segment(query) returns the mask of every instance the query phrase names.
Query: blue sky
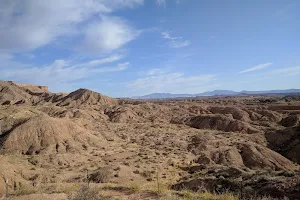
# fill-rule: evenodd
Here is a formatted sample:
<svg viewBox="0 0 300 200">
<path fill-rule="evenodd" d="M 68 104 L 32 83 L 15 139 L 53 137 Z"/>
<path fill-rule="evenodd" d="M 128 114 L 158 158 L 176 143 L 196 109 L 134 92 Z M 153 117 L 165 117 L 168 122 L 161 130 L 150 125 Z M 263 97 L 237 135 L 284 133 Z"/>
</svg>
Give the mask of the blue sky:
<svg viewBox="0 0 300 200">
<path fill-rule="evenodd" d="M 231 0 L 143 0 L 40 0 L 0 0 L 0 79 L 48 86 L 52 92 L 68 92 L 81 88 L 87 88 L 114 97 L 121 97 L 141 95 L 157 92 L 184 93 L 198 93 L 217 89 L 242 90 L 262 90 L 300 88 L 300 0 L 253 0 L 249 1 Z"/>
</svg>

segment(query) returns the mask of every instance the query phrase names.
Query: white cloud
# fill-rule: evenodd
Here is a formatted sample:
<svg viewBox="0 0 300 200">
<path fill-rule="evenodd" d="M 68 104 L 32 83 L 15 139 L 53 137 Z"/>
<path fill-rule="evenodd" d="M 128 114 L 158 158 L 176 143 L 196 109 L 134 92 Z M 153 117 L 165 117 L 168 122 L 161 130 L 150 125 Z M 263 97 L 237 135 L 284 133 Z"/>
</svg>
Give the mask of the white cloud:
<svg viewBox="0 0 300 200">
<path fill-rule="evenodd" d="M 8 68 L 21 67 L 25 67 L 30 66 L 30 64 L 22 63 L 14 60 L 14 56 L 12 54 L 6 53 L 0 53 L 0 69 L 3 68 Z"/>
<path fill-rule="evenodd" d="M 46 85 L 50 85 L 54 83 L 61 82 L 66 82 L 70 81 L 77 80 L 86 76 L 87 74 L 87 70 L 83 68 L 77 68 L 75 69 L 71 67 L 67 68 L 67 61 L 63 60 L 55 60 L 52 64 L 44 67 L 37 67 L 21 68 L 17 68 L 10 70 L 1 70 L 1 73 L 6 71 L 6 77 L 3 78 L 5 79 L 14 80 L 18 80 L 19 82 L 23 82 L 27 83 L 31 82 L 37 84 Z"/>
<path fill-rule="evenodd" d="M 52 64 L 44 66 L 39 66 L 25 63 L 36 57 L 31 51 L 46 45 L 60 45 L 72 50 L 81 45 L 82 49 L 75 49 L 87 52 L 101 52 L 114 50 L 119 48 L 137 37 L 140 32 L 134 29 L 129 23 L 122 19 L 113 16 L 113 12 L 119 9 L 132 8 L 143 4 L 143 0 L 54 0 L 48 1 L 24 0 L 0 0 L 0 36 L 1 40 L 0 45 L 0 79 L 13 80 L 20 82 L 44 85 L 48 85 L 56 90 L 61 90 L 75 81 L 89 77 L 94 74 L 101 73 L 111 73 L 126 70 L 129 66 L 128 62 L 112 64 L 122 59 L 126 55 L 113 55 L 109 57 L 100 59 L 88 60 L 83 63 L 73 56 L 73 60 L 56 60 Z M 23 63 L 19 62 L 22 58 L 28 58 Z M 70 44 L 74 46 L 63 46 Z M 111 64 L 106 66 L 103 64 Z M 17 56 L 14 60 L 14 55 Z M 83 46 L 86 44 L 90 46 Z"/>
<path fill-rule="evenodd" d="M 207 84 L 216 79 L 216 75 L 208 74 L 204 75 L 192 76 L 186 76 L 182 73 L 171 73 L 167 74 L 153 76 L 150 76 L 138 79 L 129 83 L 127 86 L 133 90 L 148 91 L 149 93 L 154 92 L 184 92 L 193 90 L 194 93 L 201 92 L 199 89 L 205 87 L 207 87 Z"/>
<path fill-rule="evenodd" d="M 169 47 L 174 48 L 180 48 L 189 46 L 191 43 L 191 42 L 187 40 L 183 40 L 182 37 L 175 37 L 171 36 L 170 32 L 164 31 L 165 32 L 161 32 L 162 37 L 170 42 L 168 42 Z"/>
<path fill-rule="evenodd" d="M 84 63 L 82 63 L 76 66 L 91 67 L 92 67 L 104 64 L 111 63 L 112 63 L 121 59 L 125 57 L 124 55 L 115 55 L 105 58 L 96 60 L 92 60 L 88 62 Z"/>
<path fill-rule="evenodd" d="M 72 36 L 80 33 L 80 26 L 84 22 L 88 22 L 94 16 L 107 14 L 119 9 L 127 7 L 133 8 L 132 7 L 143 4 L 143 0 L 71 0 L 58 0 L 44 1 L 28 0 L 24 1 L 20 0 L 8 0 L 10 1 L 1 0 L 0 17 L 0 36 L 1 40 L 0 47 L 0 51 L 13 52 L 36 49 L 37 48 L 57 40 L 62 37 Z M 125 32 L 128 31 L 128 28 L 117 23 L 119 29 L 113 26 L 114 30 L 121 32 L 122 40 L 111 46 L 109 44 L 103 47 L 118 47 L 125 43 L 133 39 L 131 35 L 125 35 L 119 30 L 125 27 Z M 110 39 L 114 36 L 118 37 L 121 34 L 114 34 Z M 129 39 L 123 39 L 127 36 L 129 36 Z"/>
<path fill-rule="evenodd" d="M 55 60 L 52 64 L 42 67 L 35 67 L 30 66 L 26 67 L 4 68 L 0 68 L 0 78 L 6 80 L 12 80 L 17 81 L 23 83 L 31 83 L 41 85 L 47 85 L 51 88 L 57 91 L 60 90 L 62 85 L 67 86 L 71 82 L 86 78 L 90 76 L 98 73 L 102 73 L 115 72 L 126 70 L 130 64 L 128 62 L 119 64 L 113 67 L 94 67 L 90 68 L 86 67 L 80 67 L 71 64 L 71 61 L 61 60 Z"/>
<path fill-rule="evenodd" d="M 11 60 L 13 57 L 11 54 L 5 53 L 0 53 L 0 61 L 4 61 Z"/>
<path fill-rule="evenodd" d="M 273 64 L 271 63 L 263 63 L 265 64 L 261 64 L 245 70 L 239 72 L 238 74 L 241 74 L 250 72 L 260 70 L 270 66 L 271 65 Z"/>
<path fill-rule="evenodd" d="M 127 69 L 129 65 L 129 62 L 124 63 L 119 64 L 115 67 L 105 67 L 93 70 L 92 71 L 97 73 L 108 72 L 113 72 L 122 71 Z"/>
<path fill-rule="evenodd" d="M 141 71 L 136 74 L 140 77 L 150 76 L 154 76 L 166 74 L 170 71 L 170 67 L 165 67 L 161 68 L 151 68 L 144 71 Z"/>
<path fill-rule="evenodd" d="M 133 8 L 138 5 L 140 5 L 144 3 L 144 0 L 104 0 L 100 1 L 102 4 L 107 5 L 107 6 L 112 8 L 113 9 L 119 9 L 125 7 Z"/>
<path fill-rule="evenodd" d="M 182 39 L 182 37 L 171 37 L 170 33 L 165 31 L 166 32 L 163 32 L 161 33 L 163 37 L 163 38 L 167 39 L 172 40 Z"/>
<path fill-rule="evenodd" d="M 61 68 L 69 66 L 69 63 L 71 62 L 64 60 L 55 60 L 52 64 L 47 67 L 52 68 Z"/>
<path fill-rule="evenodd" d="M 156 4 L 159 6 L 166 6 L 167 0 L 156 0 Z M 181 0 L 171 0 L 173 1 L 177 4 L 180 4 L 181 2 Z"/>
<path fill-rule="evenodd" d="M 170 43 L 170 47 L 175 48 L 180 48 L 189 46 L 191 44 L 190 41 L 186 40 L 184 41 L 173 41 Z"/>
<path fill-rule="evenodd" d="M 165 6 L 166 4 L 166 0 L 156 0 L 157 5 L 161 6 Z"/>
<path fill-rule="evenodd" d="M 88 25 L 84 32 L 85 37 L 82 44 L 80 48 L 81 48 L 87 51 L 94 52 L 105 52 L 120 48 L 120 47 L 133 40 L 139 35 L 139 31 L 136 30 L 132 27 L 125 21 L 119 18 L 113 17 L 102 17 L 102 20 L 99 22 L 94 22 Z"/>
<path fill-rule="evenodd" d="M 284 80 L 289 78 L 289 77 L 292 79 L 296 77 L 297 77 L 297 75 L 300 75 L 300 66 L 296 66 L 294 67 L 290 67 L 280 68 L 272 70 L 262 73 L 256 74 L 252 74 L 248 76 L 248 79 L 250 80 L 244 80 L 243 83 L 253 82 L 257 82 L 257 81 L 269 79 L 278 80 Z M 290 82 L 284 81 L 283 81 L 280 86 L 281 87 L 283 83 L 284 82 L 288 84 Z M 290 77 L 291 76 L 296 76 L 294 77 Z"/>
<path fill-rule="evenodd" d="M 149 70 L 145 73 L 147 76 L 150 76 L 163 74 L 165 73 L 166 69 L 158 68 L 154 68 Z"/>
<path fill-rule="evenodd" d="M 300 75 L 300 66 L 295 66 L 297 67 L 292 67 L 282 68 L 271 71 L 265 74 L 268 75 L 278 75 L 283 76 L 283 75 L 287 76 Z"/>
</svg>

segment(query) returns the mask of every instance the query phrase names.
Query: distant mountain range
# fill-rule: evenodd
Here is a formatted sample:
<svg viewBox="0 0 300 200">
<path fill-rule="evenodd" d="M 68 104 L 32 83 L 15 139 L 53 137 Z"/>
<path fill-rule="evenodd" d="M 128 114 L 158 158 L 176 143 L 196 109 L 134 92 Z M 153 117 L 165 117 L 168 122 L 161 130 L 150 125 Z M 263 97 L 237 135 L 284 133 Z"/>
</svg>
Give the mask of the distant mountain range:
<svg viewBox="0 0 300 200">
<path fill-rule="evenodd" d="M 226 96 L 245 95 L 250 95 L 269 94 L 294 94 L 299 93 L 300 95 L 300 89 L 288 89 L 286 90 L 278 90 L 258 91 L 246 91 L 246 90 L 239 92 L 228 90 L 217 90 L 205 92 L 197 94 L 181 94 L 161 93 L 154 93 L 142 96 L 137 96 L 131 98 L 135 99 L 160 99 L 179 98 L 193 97 L 204 96 Z"/>
</svg>

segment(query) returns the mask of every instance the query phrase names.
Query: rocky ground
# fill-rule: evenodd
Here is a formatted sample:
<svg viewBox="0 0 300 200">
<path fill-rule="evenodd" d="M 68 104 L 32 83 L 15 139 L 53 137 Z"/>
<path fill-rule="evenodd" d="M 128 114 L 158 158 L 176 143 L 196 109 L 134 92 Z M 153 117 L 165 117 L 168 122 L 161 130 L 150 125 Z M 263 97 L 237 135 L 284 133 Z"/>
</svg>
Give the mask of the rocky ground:
<svg viewBox="0 0 300 200">
<path fill-rule="evenodd" d="M 118 199 L 187 199 L 189 195 L 196 199 L 224 199 L 269 197 L 278 198 L 300 199 L 300 174 L 299 170 L 300 156 L 300 96 L 252 96 L 220 97 L 151 101 L 142 101 L 126 99 L 114 99 L 86 89 L 80 89 L 69 94 L 48 92 L 47 88 L 30 85 L 20 85 L 10 82 L 0 82 L 0 174 L 4 178 L 0 180 L 0 195 L 4 194 L 5 188 L 4 180 L 8 180 L 9 195 L 11 199 L 67 199 L 68 194 L 76 192 L 80 184 L 88 184 L 100 190 L 102 195 Z M 219 195 L 232 194 L 229 198 Z"/>
</svg>

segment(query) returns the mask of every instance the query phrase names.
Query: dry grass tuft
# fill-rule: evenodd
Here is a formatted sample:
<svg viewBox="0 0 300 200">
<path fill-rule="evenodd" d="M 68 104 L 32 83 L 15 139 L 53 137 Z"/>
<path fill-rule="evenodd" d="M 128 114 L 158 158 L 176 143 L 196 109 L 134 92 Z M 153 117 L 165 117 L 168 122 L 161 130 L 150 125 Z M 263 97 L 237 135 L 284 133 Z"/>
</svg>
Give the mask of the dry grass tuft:
<svg viewBox="0 0 300 200">
<path fill-rule="evenodd" d="M 109 190 L 123 192 L 131 194 L 139 192 L 140 190 L 139 186 L 137 184 L 121 185 L 111 184 L 107 184 L 101 188 L 104 190 Z"/>
<path fill-rule="evenodd" d="M 109 197 L 105 197 L 101 195 L 99 195 L 99 193 L 98 189 L 94 188 L 89 188 L 88 186 L 84 185 L 82 185 L 78 191 L 77 191 L 75 195 L 69 194 L 68 196 L 68 200 L 106 200 L 110 199 Z"/>
<path fill-rule="evenodd" d="M 24 186 L 18 190 L 16 190 L 13 194 L 13 195 L 18 196 L 28 195 L 33 194 L 37 192 L 37 189 L 33 187 L 28 186 Z"/>
</svg>

